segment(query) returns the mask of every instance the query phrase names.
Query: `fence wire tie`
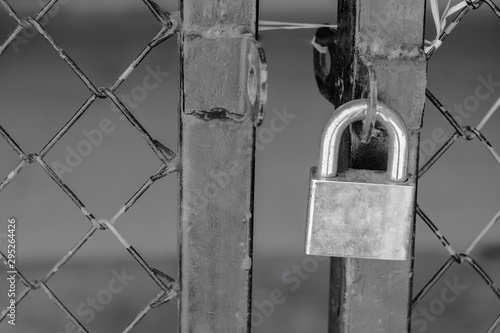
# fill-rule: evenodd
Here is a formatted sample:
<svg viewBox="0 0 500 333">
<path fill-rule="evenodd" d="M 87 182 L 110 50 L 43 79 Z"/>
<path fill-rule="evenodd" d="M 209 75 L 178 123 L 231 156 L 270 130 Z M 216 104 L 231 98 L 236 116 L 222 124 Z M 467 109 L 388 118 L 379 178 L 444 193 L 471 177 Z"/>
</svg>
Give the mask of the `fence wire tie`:
<svg viewBox="0 0 500 333">
<path fill-rule="evenodd" d="M 441 46 L 443 41 L 458 24 L 470 9 L 474 10 L 480 8 L 483 3 L 487 3 L 497 16 L 500 18 L 500 8 L 491 0 L 465 0 L 450 8 L 451 0 L 449 0 L 442 15 L 440 17 L 439 4 L 438 0 L 430 0 L 431 9 L 433 18 L 436 28 L 436 38 L 432 41 L 426 40 L 424 51 L 427 55 L 429 57 Z M 447 18 L 458 12 L 458 14 L 452 22 L 447 27 Z"/>
<path fill-rule="evenodd" d="M 169 19 L 166 23 L 162 21 L 162 29 L 154 39 L 148 44 L 150 47 L 154 47 L 159 44 L 171 37 L 174 34 L 179 31 L 181 24 L 181 19 L 180 12 L 174 12 L 169 15 Z"/>
<path fill-rule="evenodd" d="M 444 37 L 448 35 L 458 22 L 454 20 L 447 28 L 447 23 L 446 21 L 448 17 L 459 11 L 464 14 L 470 8 L 479 8 L 480 4 L 476 6 L 475 2 L 470 0 L 463 1 L 454 6 L 450 8 L 451 0 L 448 0 L 446 7 L 442 14 L 440 14 L 439 5 L 439 0 L 430 0 L 431 11 L 435 26 L 436 30 L 436 38 L 432 41 L 427 40 L 424 42 L 428 45 L 424 48 L 425 54 L 431 51 L 433 52 L 439 48 L 442 44 Z"/>
<path fill-rule="evenodd" d="M 152 268 L 152 269 L 156 276 L 164 279 L 167 283 L 167 285 L 171 285 L 175 283 L 175 280 L 171 277 L 165 273 L 155 268 Z"/>
<path fill-rule="evenodd" d="M 167 291 L 163 291 L 164 295 L 160 297 L 161 298 L 156 301 L 150 304 L 151 308 L 154 308 L 166 303 L 170 301 L 172 298 L 177 297 L 179 290 L 179 286 L 177 282 L 173 278 L 159 270 L 155 268 L 152 268 L 154 274 L 159 278 L 165 282 L 166 282 L 166 284 L 170 289 L 170 290 L 167 294 Z"/>
<path fill-rule="evenodd" d="M 327 28 L 337 28 L 337 25 L 325 24 L 305 23 L 291 22 L 275 21 L 261 20 L 257 23 L 259 23 L 259 31 L 282 30 L 310 29 L 314 29 L 326 27 Z"/>
<path fill-rule="evenodd" d="M 167 291 L 162 291 L 163 295 L 156 301 L 150 304 L 149 306 L 153 309 L 158 307 L 169 302 L 170 301 L 175 297 L 177 297 L 178 293 L 176 288 L 169 293 L 165 292 Z"/>
<path fill-rule="evenodd" d="M 180 169 L 180 165 L 179 167 L 180 160 L 178 156 L 177 156 L 168 164 L 170 165 L 166 166 L 160 170 L 150 177 L 150 181 L 155 181 L 165 177 L 166 176 L 174 172 L 178 172 Z"/>
</svg>

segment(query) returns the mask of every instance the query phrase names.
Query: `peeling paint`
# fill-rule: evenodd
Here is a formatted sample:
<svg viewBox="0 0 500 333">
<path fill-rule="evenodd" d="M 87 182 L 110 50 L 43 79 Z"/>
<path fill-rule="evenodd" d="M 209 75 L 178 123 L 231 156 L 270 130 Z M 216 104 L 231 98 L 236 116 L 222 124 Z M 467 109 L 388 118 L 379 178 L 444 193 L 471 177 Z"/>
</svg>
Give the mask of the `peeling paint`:
<svg viewBox="0 0 500 333">
<path fill-rule="evenodd" d="M 186 114 L 188 115 L 192 115 L 196 117 L 201 120 L 208 121 L 213 120 L 226 121 L 243 122 L 247 117 L 246 115 L 238 114 L 230 112 L 223 108 L 214 108 L 209 111 L 205 111 L 201 110 L 202 111 L 195 110 L 187 111 Z"/>
</svg>

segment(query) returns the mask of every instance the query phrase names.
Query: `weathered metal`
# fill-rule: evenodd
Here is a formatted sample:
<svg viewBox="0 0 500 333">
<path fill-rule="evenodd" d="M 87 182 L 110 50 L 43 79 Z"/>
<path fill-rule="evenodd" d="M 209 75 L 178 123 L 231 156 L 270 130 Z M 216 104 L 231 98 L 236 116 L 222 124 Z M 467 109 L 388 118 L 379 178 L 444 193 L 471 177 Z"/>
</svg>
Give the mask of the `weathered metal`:
<svg viewBox="0 0 500 333">
<path fill-rule="evenodd" d="M 377 80 L 378 99 L 400 113 L 407 126 L 409 134 L 408 178 L 415 182 L 417 172 L 419 136 L 422 120 L 426 82 L 426 58 L 423 52 L 425 1 L 401 0 L 383 0 L 361 1 L 340 0 L 338 4 L 338 36 L 333 65 L 334 75 L 331 82 L 335 87 L 332 98 L 335 105 L 339 106 L 351 100 L 366 97 L 369 93 L 369 72 L 362 57 L 369 62 Z M 336 258 L 331 259 L 330 317 L 329 332 L 340 333 L 366 333 L 409 332 L 410 328 L 413 264 L 413 236 L 410 240 L 410 257 L 405 261 L 389 261 Z M 354 124 L 344 138 L 340 154 L 342 162 L 338 167 L 342 170 L 347 168 L 385 170 L 387 166 L 388 139 L 383 135 L 373 138 L 367 145 L 361 142 L 361 124 Z M 382 128 L 376 128 L 377 132 L 383 133 Z"/>
<path fill-rule="evenodd" d="M 333 96 L 333 92 L 335 88 L 334 79 L 335 72 L 333 64 L 335 60 L 336 49 L 337 29 L 325 27 L 318 29 L 316 32 L 313 45 L 315 46 L 313 50 L 314 69 L 316 81 L 320 92 L 326 99 L 332 103 L 334 103 Z"/>
<path fill-rule="evenodd" d="M 257 16 L 257 0 L 182 0 L 181 4 L 182 28 L 180 32 L 181 84 L 180 129 L 180 222 L 179 231 L 180 265 L 180 332 L 188 333 L 250 332 L 252 256 L 255 125 L 262 120 L 262 106 L 265 101 L 267 77 L 262 51 L 255 40 Z"/>
<path fill-rule="evenodd" d="M 336 110 L 324 129 L 321 140 L 319 167 L 311 169 L 311 180 L 307 220 L 306 253 L 310 255 L 392 260 L 406 260 L 408 255 L 414 205 L 415 186 L 413 181 L 407 181 L 408 137 L 406 125 L 397 112 L 379 102 L 376 111 L 376 118 L 385 129 L 389 138 L 389 160 L 387 174 L 382 171 L 348 169 L 341 173 L 337 173 L 337 166 L 342 134 L 350 125 L 357 121 L 365 120 L 369 111 L 369 100 L 356 100 L 347 103 Z"/>
</svg>

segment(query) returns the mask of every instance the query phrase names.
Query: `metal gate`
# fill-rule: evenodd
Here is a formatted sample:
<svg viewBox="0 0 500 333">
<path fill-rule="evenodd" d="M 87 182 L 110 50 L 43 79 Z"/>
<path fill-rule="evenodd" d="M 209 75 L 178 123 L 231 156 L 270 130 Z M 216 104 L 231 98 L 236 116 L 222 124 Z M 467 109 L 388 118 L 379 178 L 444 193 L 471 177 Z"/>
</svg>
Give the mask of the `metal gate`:
<svg viewBox="0 0 500 333">
<path fill-rule="evenodd" d="M 24 133 L 13 133 L 0 121 L 0 134 L 19 157 L 18 163 L 0 184 L 0 193 L 9 186 L 15 186 L 16 179 L 23 170 L 36 163 L 72 202 L 88 221 L 89 228 L 60 260 L 43 276 L 31 281 L 16 264 L 16 251 L 0 252 L 9 274 L 19 281 L 14 297 L 9 296 L 7 307 L 0 315 L 0 326 L 6 327 L 15 317 L 15 307 L 27 301 L 29 295 L 44 292 L 68 318 L 67 331 L 91 332 L 50 286 L 60 270 L 99 233 L 112 233 L 157 287 L 158 294 L 137 313 L 121 331 L 133 332 L 148 313 L 162 310 L 165 303 L 177 300 L 179 305 L 179 332 L 251 332 L 254 196 L 256 131 L 263 118 L 263 109 L 267 99 L 267 68 L 263 48 L 256 40 L 258 29 L 258 0 L 180 0 L 178 12 L 169 12 L 152 0 L 142 0 L 157 21 L 159 30 L 110 86 L 99 87 L 46 28 L 48 17 L 69 1 L 49 0 L 32 16 L 20 16 L 13 7 L 15 0 L 0 0 L 0 5 L 13 22 L 14 28 L 0 45 L 0 63 L 7 50 L 19 47 L 28 32 L 40 35 L 88 90 L 88 97 L 39 152 L 29 152 L 19 142 Z M 320 91 L 334 106 L 362 97 L 377 98 L 397 110 L 404 119 L 411 134 L 409 172 L 415 179 L 420 177 L 460 138 L 468 141 L 477 138 L 500 164 L 500 157 L 481 131 L 500 105 L 500 98 L 477 126 L 462 126 L 438 99 L 426 87 L 428 61 L 466 15 L 481 7 L 489 7 L 500 19 L 500 8 L 491 0 L 464 1 L 440 14 L 437 1 L 430 2 L 439 37 L 424 48 L 425 1 L 402 0 L 338 1 L 337 28 L 323 27 L 316 33 L 315 44 L 316 75 Z M 110 219 L 99 218 L 61 175 L 65 166 L 48 163 L 46 157 L 99 99 L 108 99 L 151 149 L 161 164 Z M 492 228 L 500 217 L 498 212 L 465 252 L 456 252 L 419 205 L 415 211 L 443 244 L 451 256 L 422 290 L 413 295 L 413 257 L 403 262 L 395 262 L 331 258 L 331 271 L 329 332 L 409 332 L 417 312 L 411 312 L 449 268 L 456 264 L 469 263 L 500 300 L 500 290 L 486 272 L 473 258 L 472 251 Z M 179 152 L 153 137 L 139 120 L 130 103 L 118 94 L 117 90 L 134 72 L 152 50 L 177 34 L 180 62 Z M 168 273 L 155 268 L 120 228 L 118 221 L 156 184 L 171 173 L 178 173 L 180 186 L 178 239 L 179 243 L 179 276 L 176 280 Z M 419 147 L 425 96 L 456 131 L 419 170 Z M 383 156 L 388 144 L 383 140 L 365 144 L 357 137 L 367 136 L 366 129 L 353 127 L 349 142 L 343 149 L 343 156 L 352 156 L 351 167 L 383 170 L 387 161 L 362 156 Z M 482 330 L 492 333 L 500 327 L 500 314 Z M 103 134 L 110 130 L 112 124 L 103 120 L 98 127 Z M 1 240 L 15 244 L 15 232 L 8 232 Z M 158 69 L 149 71 L 149 78 L 167 76 Z M 145 79 L 137 94 L 148 91 L 149 82 Z M 112 290 L 102 291 L 101 298 L 112 294 Z M 81 144 L 82 153 L 93 149 Z M 326 58 L 329 51 L 331 65 L 328 69 Z M 7 222 L 15 226 L 16 218 L 9 218 Z M 454 17 L 448 25 L 446 17 Z M 119 273 L 113 272 L 116 282 Z"/>
</svg>

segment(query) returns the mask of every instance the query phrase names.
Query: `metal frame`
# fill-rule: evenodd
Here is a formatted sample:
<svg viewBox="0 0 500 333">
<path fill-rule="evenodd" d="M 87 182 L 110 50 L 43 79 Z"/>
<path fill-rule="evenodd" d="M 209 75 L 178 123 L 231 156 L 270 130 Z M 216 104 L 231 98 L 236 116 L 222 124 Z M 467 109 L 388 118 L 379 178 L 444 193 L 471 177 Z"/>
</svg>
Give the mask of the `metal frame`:
<svg viewBox="0 0 500 333">
<path fill-rule="evenodd" d="M 259 53 L 253 38 L 256 32 L 257 14 L 257 0 L 182 0 L 180 6 L 183 24 L 180 36 L 181 80 L 180 135 L 180 225 L 179 229 L 180 265 L 180 332 L 250 332 L 252 259 L 255 126 L 260 120 L 265 93 L 262 89 L 266 77 L 259 75 L 264 64 L 252 65 L 252 58 Z"/>
<path fill-rule="evenodd" d="M 371 70 L 377 79 L 378 99 L 399 112 L 408 127 L 410 151 L 408 165 L 409 177 L 416 181 L 418 162 L 419 132 L 421 127 L 426 85 L 426 58 L 423 52 L 425 1 L 402 0 L 394 1 L 381 0 L 363 1 L 338 0 L 338 35 L 336 53 L 332 62 L 335 73 L 330 84 L 335 87 L 332 101 L 339 106 L 351 100 L 369 96 Z M 410 332 L 410 324 L 414 241 L 412 236 L 410 258 L 403 262 L 370 260 L 331 258 L 331 279 L 329 332 L 336 333 Z M 359 138 L 361 127 L 352 126 L 350 135 L 341 151 L 345 161 L 351 161 L 351 165 L 342 166 L 363 169 L 385 169 L 387 164 L 386 154 L 388 145 L 387 141 L 371 140 L 369 144 L 363 144 Z"/>
</svg>

